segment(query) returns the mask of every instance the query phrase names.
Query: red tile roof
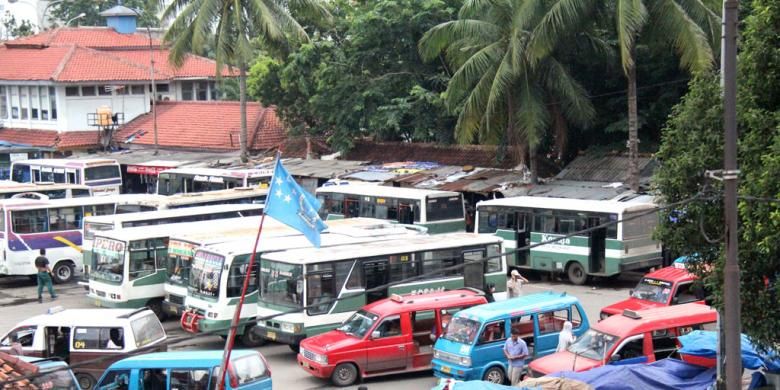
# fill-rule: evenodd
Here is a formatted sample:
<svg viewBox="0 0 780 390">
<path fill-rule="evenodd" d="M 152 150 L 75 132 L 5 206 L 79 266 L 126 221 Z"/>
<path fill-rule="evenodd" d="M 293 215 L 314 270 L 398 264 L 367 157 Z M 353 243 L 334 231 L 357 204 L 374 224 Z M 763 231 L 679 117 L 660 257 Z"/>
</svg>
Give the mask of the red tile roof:
<svg viewBox="0 0 780 390">
<path fill-rule="evenodd" d="M 27 376 L 37 374 L 40 368 L 35 364 L 29 363 L 17 357 L 0 351 L 0 382 L 3 382 L 2 389 L 21 389 L 36 390 L 40 388 L 28 379 L 19 379 Z"/>
<path fill-rule="evenodd" d="M 38 147 L 52 147 L 56 142 L 58 135 L 56 131 L 37 130 L 13 128 L 0 128 L 0 140 L 19 144 L 23 144 Z"/>
<path fill-rule="evenodd" d="M 144 47 L 148 47 L 149 43 L 149 36 L 144 32 L 137 32 L 133 34 L 124 34 L 116 32 L 113 28 L 107 27 L 63 27 L 50 30 L 31 36 L 6 42 L 5 44 L 11 46 L 24 46 L 28 47 L 35 46 L 68 45 L 76 45 L 91 48 Z M 152 39 L 153 46 L 160 46 L 159 40 Z"/>
<path fill-rule="evenodd" d="M 157 109 L 158 143 L 161 147 L 191 149 L 236 150 L 240 148 L 239 138 L 240 132 L 240 106 L 238 102 L 179 102 L 159 102 Z M 265 108 L 257 103 L 248 103 L 247 114 L 248 131 L 251 138 L 250 149 L 262 150 L 284 141 L 284 130 L 276 115 L 274 108 Z M 121 145 L 127 143 L 146 145 L 154 145 L 153 120 L 152 114 L 144 114 L 129 122 L 116 133 L 114 140 Z"/>
<path fill-rule="evenodd" d="M 141 81 L 150 81 L 150 56 L 147 37 L 141 34 L 120 34 L 109 28 L 86 28 L 80 27 L 55 29 L 29 37 L 6 42 L 0 46 L 0 80 L 40 80 L 64 82 Z M 181 67 L 177 68 L 167 59 L 171 51 L 159 48 L 159 42 L 153 41 L 154 46 L 155 76 L 156 80 L 170 80 L 176 78 L 213 78 L 216 74 L 216 63 L 209 59 L 193 55 L 187 55 Z M 222 76 L 234 76 L 238 73 L 225 67 L 222 72 Z"/>
<path fill-rule="evenodd" d="M 56 148 L 61 150 L 91 148 L 99 145 L 98 135 L 99 137 L 99 131 L 95 130 L 88 130 L 86 131 L 70 131 L 59 133 L 55 145 Z"/>
<path fill-rule="evenodd" d="M 186 55 L 183 64 L 178 68 L 174 67 L 169 61 L 170 50 L 166 49 L 157 49 L 153 51 L 155 69 L 160 72 L 170 75 L 174 78 L 199 77 L 214 77 L 216 70 L 216 62 L 210 59 L 203 57 L 191 55 Z M 150 54 L 148 50 L 135 49 L 131 50 L 112 50 L 110 54 L 121 57 L 138 64 L 148 65 L 150 60 Z M 237 76 L 238 72 L 236 68 L 231 72 L 227 67 L 223 67 L 222 76 Z"/>
</svg>

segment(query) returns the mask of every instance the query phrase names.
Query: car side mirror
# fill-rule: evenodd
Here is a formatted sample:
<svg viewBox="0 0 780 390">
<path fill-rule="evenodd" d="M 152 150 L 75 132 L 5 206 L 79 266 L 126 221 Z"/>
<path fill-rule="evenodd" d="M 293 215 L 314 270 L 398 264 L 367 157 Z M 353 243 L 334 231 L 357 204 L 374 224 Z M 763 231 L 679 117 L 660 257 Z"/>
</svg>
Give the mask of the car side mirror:
<svg viewBox="0 0 780 390">
<path fill-rule="evenodd" d="M 381 337 L 381 332 L 377 330 L 378 331 L 373 331 L 371 334 L 371 339 L 377 339 Z"/>
<path fill-rule="evenodd" d="M 621 360 L 621 358 L 620 354 L 615 354 L 611 356 L 609 360 L 612 363 L 617 362 Z"/>
</svg>

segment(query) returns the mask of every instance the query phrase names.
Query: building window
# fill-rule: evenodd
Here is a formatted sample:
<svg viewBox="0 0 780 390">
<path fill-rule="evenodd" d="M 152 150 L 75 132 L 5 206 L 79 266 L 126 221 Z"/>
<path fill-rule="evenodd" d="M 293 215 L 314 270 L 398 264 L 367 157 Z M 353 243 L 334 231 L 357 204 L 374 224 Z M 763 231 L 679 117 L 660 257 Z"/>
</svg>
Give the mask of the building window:
<svg viewBox="0 0 780 390">
<path fill-rule="evenodd" d="M 49 104 L 48 87 L 42 87 L 38 87 L 39 98 L 40 116 L 40 120 L 49 120 Z"/>
<path fill-rule="evenodd" d="M 49 87 L 49 97 L 50 103 L 51 117 L 52 121 L 57 119 L 57 105 L 55 88 L 53 87 Z"/>
<path fill-rule="evenodd" d="M 40 103 L 38 93 L 38 87 L 32 86 L 30 89 L 31 116 L 31 119 L 35 119 L 35 120 L 39 119 L 39 107 Z"/>
<path fill-rule="evenodd" d="M 12 119 L 19 119 L 19 103 L 18 90 L 16 86 L 11 86 L 8 88 L 10 91 L 10 95 L 11 115 Z"/>
<path fill-rule="evenodd" d="M 218 100 L 219 96 L 219 90 L 217 86 L 216 82 L 212 81 L 210 83 L 209 81 L 209 86 L 210 94 L 209 92 L 210 98 L 210 100 L 214 101 Z"/>
<path fill-rule="evenodd" d="M 115 86 L 114 89 L 116 95 L 125 95 L 129 94 L 129 86 L 125 85 L 121 85 L 119 86 Z"/>
<path fill-rule="evenodd" d="M 132 84 L 131 89 L 132 94 L 137 95 L 143 95 L 144 93 L 144 86 L 142 85 L 133 85 Z"/>
<path fill-rule="evenodd" d="M 69 87 L 66 87 L 65 92 L 66 92 L 66 96 L 80 96 L 79 87 L 77 86 L 73 86 Z"/>
<path fill-rule="evenodd" d="M 20 86 L 19 89 L 20 102 L 21 112 L 21 119 L 28 119 L 28 111 L 29 105 L 28 92 L 28 88 L 25 86 Z"/>
<path fill-rule="evenodd" d="M 8 110 L 7 91 L 6 93 L 7 89 L 5 86 L 0 85 L 0 119 L 6 119 L 8 116 Z"/>
<path fill-rule="evenodd" d="M 156 87 L 156 91 L 159 93 L 168 93 L 169 91 L 169 84 L 157 84 Z"/>
<path fill-rule="evenodd" d="M 94 85 L 89 85 L 91 86 L 82 86 L 81 88 L 81 92 L 82 96 L 96 96 L 96 89 Z"/>
<path fill-rule="evenodd" d="M 182 88 L 182 100 L 189 101 L 193 100 L 193 82 L 182 82 L 181 86 Z"/>
<path fill-rule="evenodd" d="M 104 85 L 100 85 L 102 86 L 98 86 L 98 94 L 101 96 L 111 96 L 112 94 L 112 87 L 110 86 Z"/>
<path fill-rule="evenodd" d="M 198 82 L 196 85 L 196 99 L 199 101 L 204 101 L 208 100 L 208 82 L 203 81 L 205 82 Z"/>
</svg>

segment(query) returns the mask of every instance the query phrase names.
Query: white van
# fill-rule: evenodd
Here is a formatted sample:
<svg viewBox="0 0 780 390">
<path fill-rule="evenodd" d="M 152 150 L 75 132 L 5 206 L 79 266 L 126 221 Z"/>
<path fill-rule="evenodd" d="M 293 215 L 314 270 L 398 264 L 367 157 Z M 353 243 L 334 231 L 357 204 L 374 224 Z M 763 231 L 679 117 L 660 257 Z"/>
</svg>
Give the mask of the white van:
<svg viewBox="0 0 780 390">
<path fill-rule="evenodd" d="M 66 310 L 61 307 L 49 308 L 48 313 L 32 317 L 19 323 L 0 339 L 0 351 L 10 352 L 14 343 L 19 343 L 25 356 L 48 358 L 60 358 L 72 365 L 76 365 L 73 371 L 82 389 L 91 389 L 107 367 L 113 363 L 124 358 L 131 352 L 142 349 L 146 352 L 165 351 L 167 336 L 162 325 L 153 312 L 147 308 L 137 309 L 72 309 Z M 80 362 L 91 361 L 99 358 L 103 359 L 79 366 Z"/>
</svg>

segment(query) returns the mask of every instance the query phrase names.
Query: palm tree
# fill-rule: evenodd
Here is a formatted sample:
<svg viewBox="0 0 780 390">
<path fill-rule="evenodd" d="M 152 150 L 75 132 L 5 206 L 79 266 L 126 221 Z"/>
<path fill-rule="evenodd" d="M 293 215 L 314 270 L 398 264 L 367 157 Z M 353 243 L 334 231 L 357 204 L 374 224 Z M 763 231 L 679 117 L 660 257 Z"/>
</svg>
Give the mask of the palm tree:
<svg viewBox="0 0 780 390">
<path fill-rule="evenodd" d="M 584 127 L 591 121 L 594 111 L 583 87 L 572 78 L 554 50 L 534 64 L 529 61 L 527 47 L 533 36 L 532 30 L 545 14 L 543 4 L 506 0 L 467 0 L 459 11 L 458 19 L 437 25 L 425 33 L 418 45 L 421 56 L 427 61 L 443 57 L 455 71 L 446 89 L 446 97 L 449 108 L 459 113 L 455 131 L 456 139 L 461 143 L 481 142 L 495 144 L 502 141 L 516 147 L 522 155 L 527 147 L 532 183 L 537 181 L 536 151 L 548 128 L 552 127 L 556 132 L 556 139 L 564 140 L 568 122 Z"/>
<path fill-rule="evenodd" d="M 622 68 L 628 85 L 629 183 L 632 190 L 639 191 L 637 82 L 636 77 L 636 47 L 638 38 L 645 36 L 666 42 L 675 49 L 680 59 L 680 66 L 689 71 L 698 72 L 710 69 L 714 61 L 712 48 L 718 46 L 717 38 L 720 31 L 720 18 L 713 10 L 719 9 L 720 0 L 615 0 L 611 1 L 587 0 L 556 0 L 535 30 L 533 41 L 529 44 L 534 62 L 543 60 L 555 49 L 557 44 L 581 26 L 583 21 L 610 15 L 607 19 L 615 27 Z"/>
<path fill-rule="evenodd" d="M 306 32 L 293 16 L 295 14 L 316 21 L 330 19 L 330 14 L 319 0 L 174 0 L 164 11 L 162 19 L 167 20 L 175 19 L 164 36 L 165 41 L 171 43 L 170 61 L 179 67 L 189 52 L 200 52 L 212 41 L 216 61 L 218 78 L 225 64 L 237 67 L 239 72 L 239 85 L 241 125 L 241 162 L 248 162 L 248 138 L 246 112 L 246 71 L 254 56 L 254 50 L 251 40 L 258 37 L 265 44 L 273 45 L 283 43 L 289 38 L 295 40 L 308 40 Z"/>
</svg>

